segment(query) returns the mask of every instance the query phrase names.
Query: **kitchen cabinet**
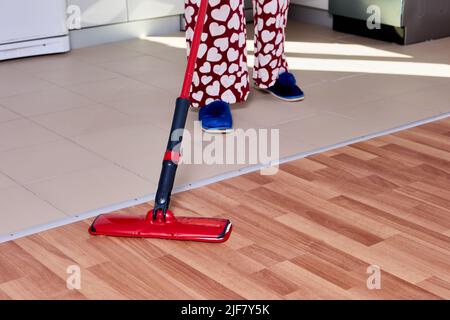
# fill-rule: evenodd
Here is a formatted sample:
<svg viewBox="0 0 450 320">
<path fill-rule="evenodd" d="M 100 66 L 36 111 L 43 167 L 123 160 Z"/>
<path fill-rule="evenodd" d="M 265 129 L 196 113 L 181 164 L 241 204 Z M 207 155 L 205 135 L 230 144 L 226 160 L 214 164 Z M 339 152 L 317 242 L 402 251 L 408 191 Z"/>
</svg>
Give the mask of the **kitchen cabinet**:
<svg viewBox="0 0 450 320">
<path fill-rule="evenodd" d="M 79 6 L 81 13 L 81 27 L 88 27 L 104 25 L 118 23 L 127 22 L 128 18 L 127 13 L 127 0 L 68 0 L 68 5 L 75 5 Z"/>
<path fill-rule="evenodd" d="M 8 59 L 52 53 L 65 52 L 70 49 L 68 33 L 66 25 L 66 0 L 0 0 L 0 60 Z"/>
<path fill-rule="evenodd" d="M 333 28 L 338 31 L 351 33 L 403 44 L 410 44 L 428 40 L 450 36 L 450 0 L 330 0 L 329 10 L 333 17 Z M 379 26 L 370 25 L 371 19 L 376 13 L 371 11 L 371 8 L 377 8 L 378 16 L 380 22 Z"/>
<path fill-rule="evenodd" d="M 128 0 L 128 19 L 132 21 L 137 20 L 147 19 L 182 14 L 184 11 L 184 0 Z"/>
</svg>

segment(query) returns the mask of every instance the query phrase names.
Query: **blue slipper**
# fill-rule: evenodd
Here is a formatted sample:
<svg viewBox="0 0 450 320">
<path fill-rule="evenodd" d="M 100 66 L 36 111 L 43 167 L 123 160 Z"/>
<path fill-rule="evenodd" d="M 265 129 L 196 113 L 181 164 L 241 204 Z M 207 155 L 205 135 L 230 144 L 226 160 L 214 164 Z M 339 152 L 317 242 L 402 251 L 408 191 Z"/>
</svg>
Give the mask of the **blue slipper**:
<svg viewBox="0 0 450 320">
<path fill-rule="evenodd" d="M 268 88 L 267 91 L 276 97 L 282 100 L 292 102 L 304 100 L 305 96 L 303 91 L 297 86 L 295 77 L 292 73 L 288 72 L 284 72 L 280 74 L 279 73 L 279 77 L 273 86 Z"/>
<path fill-rule="evenodd" d="M 229 104 L 221 100 L 217 100 L 204 106 L 200 108 L 199 113 L 199 122 L 201 120 L 202 128 L 205 132 L 214 133 L 226 133 L 232 131 L 232 124 L 233 126 L 232 116 Z"/>
</svg>

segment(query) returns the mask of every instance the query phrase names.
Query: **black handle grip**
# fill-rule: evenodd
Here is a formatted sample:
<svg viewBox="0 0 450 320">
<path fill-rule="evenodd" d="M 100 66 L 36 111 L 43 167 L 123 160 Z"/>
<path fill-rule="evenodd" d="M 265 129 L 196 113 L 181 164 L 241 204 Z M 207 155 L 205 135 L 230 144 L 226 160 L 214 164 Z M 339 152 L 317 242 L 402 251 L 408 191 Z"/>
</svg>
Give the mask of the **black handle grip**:
<svg viewBox="0 0 450 320">
<path fill-rule="evenodd" d="M 153 216 L 155 219 L 157 214 L 162 209 L 164 216 L 169 208 L 170 198 L 174 184 L 177 169 L 178 165 L 172 160 L 164 160 L 162 166 L 161 174 L 159 179 L 158 188 L 155 199 L 155 206 Z M 183 131 L 185 126 L 190 104 L 190 99 L 178 98 L 176 102 L 176 107 L 174 112 L 170 134 L 167 145 L 166 154 L 173 151 L 179 153 L 183 136 Z"/>
</svg>

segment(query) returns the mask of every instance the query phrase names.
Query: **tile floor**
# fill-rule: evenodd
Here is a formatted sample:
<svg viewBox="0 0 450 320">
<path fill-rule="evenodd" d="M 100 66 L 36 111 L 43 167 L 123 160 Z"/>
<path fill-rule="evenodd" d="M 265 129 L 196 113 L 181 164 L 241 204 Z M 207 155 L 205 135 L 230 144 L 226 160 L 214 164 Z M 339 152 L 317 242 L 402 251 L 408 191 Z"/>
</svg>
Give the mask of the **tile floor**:
<svg viewBox="0 0 450 320">
<path fill-rule="evenodd" d="M 0 237 L 122 202 L 154 193 L 160 168 L 160 163 L 174 104 L 183 76 L 185 57 L 183 33 L 167 37 L 140 39 L 76 50 L 66 54 L 14 60 L 0 63 L 0 220 Z M 284 157 L 341 142 L 450 112 L 450 38 L 405 47 L 336 32 L 317 26 L 291 22 L 288 28 L 286 48 L 291 70 L 295 73 L 307 96 L 305 102 L 294 104 L 279 101 L 254 90 L 248 102 L 234 107 L 235 124 L 239 128 L 275 128 L 280 130 L 280 155 Z M 247 165 L 186 165 L 179 170 L 177 185 L 184 185 L 240 169 Z M 190 112 L 187 126 L 191 130 L 197 113 Z M 252 41 L 248 52 L 252 55 Z"/>
</svg>

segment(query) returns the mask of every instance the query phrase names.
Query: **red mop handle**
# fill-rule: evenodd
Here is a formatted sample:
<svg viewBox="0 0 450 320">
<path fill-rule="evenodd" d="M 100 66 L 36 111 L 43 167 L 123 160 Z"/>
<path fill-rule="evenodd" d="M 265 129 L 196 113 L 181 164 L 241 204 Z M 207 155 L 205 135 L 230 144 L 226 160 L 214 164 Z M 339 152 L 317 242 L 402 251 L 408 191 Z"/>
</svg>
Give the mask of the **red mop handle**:
<svg viewBox="0 0 450 320">
<path fill-rule="evenodd" d="M 199 48 L 201 42 L 201 38 L 203 31 L 208 5 L 208 0 L 201 0 L 199 11 L 197 17 L 197 21 L 191 46 L 190 54 L 188 59 L 188 63 L 186 68 L 184 80 L 180 98 L 189 99 L 190 97 L 190 91 L 195 67 Z"/>
</svg>

